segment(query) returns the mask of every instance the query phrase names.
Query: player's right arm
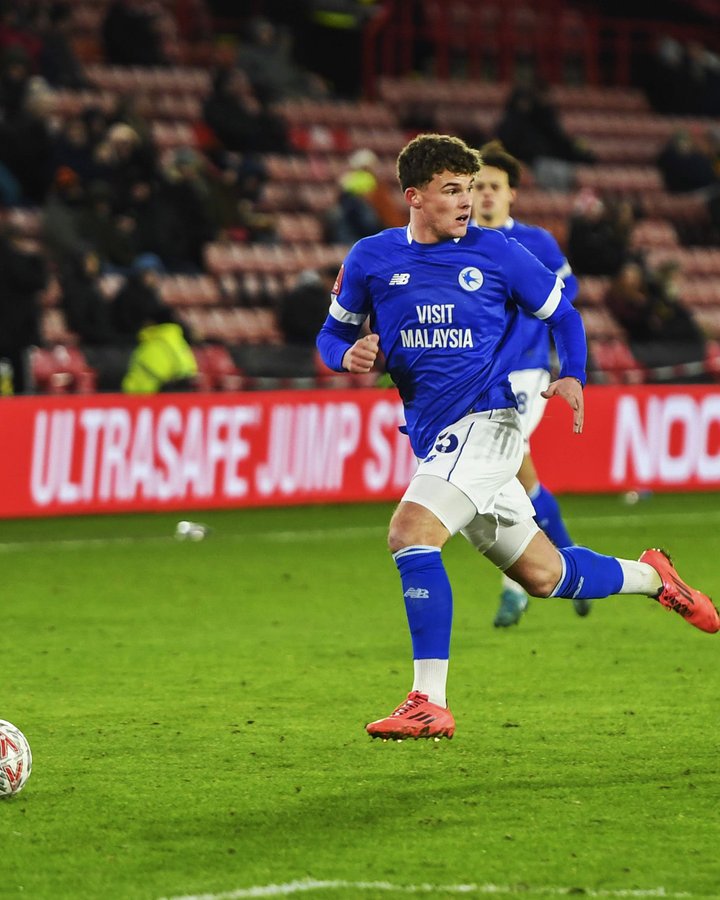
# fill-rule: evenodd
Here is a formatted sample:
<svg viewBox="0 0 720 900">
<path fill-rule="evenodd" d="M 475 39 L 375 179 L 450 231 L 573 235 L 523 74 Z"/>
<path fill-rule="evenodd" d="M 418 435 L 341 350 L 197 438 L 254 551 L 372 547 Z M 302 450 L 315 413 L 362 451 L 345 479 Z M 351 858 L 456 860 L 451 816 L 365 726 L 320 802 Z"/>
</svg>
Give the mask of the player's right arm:
<svg viewBox="0 0 720 900">
<path fill-rule="evenodd" d="M 371 371 L 379 350 L 379 339 L 377 335 L 360 334 L 369 312 L 369 303 L 361 267 L 355 262 L 352 250 L 339 273 L 332 291 L 328 315 L 317 337 L 316 344 L 324 363 L 335 372 L 347 371 L 357 375 Z"/>
</svg>

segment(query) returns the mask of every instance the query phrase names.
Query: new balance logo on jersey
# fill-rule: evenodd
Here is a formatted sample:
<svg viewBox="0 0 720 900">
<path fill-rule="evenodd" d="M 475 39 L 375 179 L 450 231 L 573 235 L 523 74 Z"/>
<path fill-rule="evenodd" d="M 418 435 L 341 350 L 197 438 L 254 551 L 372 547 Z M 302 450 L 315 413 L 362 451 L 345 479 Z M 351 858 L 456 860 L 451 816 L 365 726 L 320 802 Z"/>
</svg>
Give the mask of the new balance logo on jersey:
<svg viewBox="0 0 720 900">
<path fill-rule="evenodd" d="M 404 593 L 404 597 L 411 599 L 429 599 L 429 590 L 422 588 L 413 588 L 415 587 L 409 589 Z"/>
<path fill-rule="evenodd" d="M 388 285 L 405 285 L 409 283 L 410 277 L 410 273 L 395 273 L 391 278 Z"/>
</svg>

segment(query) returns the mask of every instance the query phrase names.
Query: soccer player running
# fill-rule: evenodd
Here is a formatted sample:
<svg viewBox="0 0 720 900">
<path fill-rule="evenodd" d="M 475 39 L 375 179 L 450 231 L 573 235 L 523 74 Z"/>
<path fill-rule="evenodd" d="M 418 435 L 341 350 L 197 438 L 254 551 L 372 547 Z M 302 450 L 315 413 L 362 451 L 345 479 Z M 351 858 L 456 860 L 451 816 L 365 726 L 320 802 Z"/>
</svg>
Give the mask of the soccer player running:
<svg viewBox="0 0 720 900">
<path fill-rule="evenodd" d="M 558 548 L 573 544 L 562 517 L 556 497 L 540 482 L 531 454 L 529 439 L 542 418 L 547 401 L 542 393 L 550 382 L 550 333 L 544 323 L 533 314 L 520 309 L 516 324 L 517 359 L 509 376 L 510 384 L 516 396 L 524 440 L 524 455 L 517 477 L 533 502 L 536 521 Z M 504 149 L 500 141 L 491 141 L 479 149 L 484 164 L 476 178 L 472 217 L 477 225 L 501 230 L 506 236 L 515 238 L 541 262 L 564 281 L 563 294 L 573 303 L 578 291 L 577 281 L 554 236 L 543 228 L 518 222 L 510 215 L 522 174 L 522 164 Z M 521 586 L 503 574 L 500 603 L 493 622 L 496 627 L 506 627 L 518 623 L 528 605 L 528 596 Z M 588 598 L 574 597 L 573 606 L 578 615 L 585 616 L 590 612 L 591 602 Z"/>
<path fill-rule="evenodd" d="M 469 227 L 475 179 L 481 166 L 480 154 L 456 137 L 423 133 L 408 143 L 398 155 L 397 172 L 410 215 L 408 227 L 391 228 L 357 242 L 348 253 L 334 286 L 329 314 L 316 340 L 325 363 L 335 371 L 370 372 L 380 348 L 403 402 L 408 434 L 419 464 L 389 525 L 388 543 L 400 575 L 413 648 L 414 680 L 409 695 L 391 714 L 365 726 L 370 736 L 388 739 L 452 737 L 456 723 L 447 705 L 446 692 L 453 608 L 452 591 L 440 552 L 449 538 L 459 532 L 502 571 L 535 597 L 598 598 L 614 594 L 636 594 L 654 598 L 706 633 L 720 630 L 720 616 L 708 596 L 684 583 L 662 550 L 645 550 L 638 561 L 609 557 L 580 546 L 556 547 L 535 522 L 533 505 L 516 476 L 525 449 L 517 402 L 506 373 L 517 367 L 516 322 L 519 307 L 540 318 L 551 329 L 560 362 L 560 375 L 543 393 L 547 399 L 559 397 L 570 406 L 574 433 L 583 431 L 586 343 L 580 314 L 562 293 L 562 281 L 516 241 L 496 229 Z M 361 334 L 368 317 L 371 333 Z"/>
</svg>

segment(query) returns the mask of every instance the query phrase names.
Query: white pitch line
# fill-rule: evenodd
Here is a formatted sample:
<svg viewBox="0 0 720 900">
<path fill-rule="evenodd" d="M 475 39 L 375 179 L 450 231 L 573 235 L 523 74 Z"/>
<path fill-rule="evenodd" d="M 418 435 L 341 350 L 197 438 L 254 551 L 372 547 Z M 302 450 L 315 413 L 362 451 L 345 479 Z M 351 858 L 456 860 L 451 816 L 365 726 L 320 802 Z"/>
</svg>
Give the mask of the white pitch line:
<svg viewBox="0 0 720 900">
<path fill-rule="evenodd" d="M 324 541 L 334 538 L 343 539 L 364 534 L 381 535 L 387 531 L 386 524 L 373 526 L 353 526 L 345 528 L 339 528 L 274 532 L 258 532 L 243 534 L 234 533 L 226 534 L 215 532 L 209 536 L 208 540 L 218 540 L 245 543 L 252 540 L 262 540 L 281 543 L 301 542 L 305 540 Z M 116 546 L 128 546 L 151 543 L 164 544 L 176 542 L 172 535 L 128 536 L 8 542 L 0 544 L 0 554 L 39 549 L 57 549 L 80 550 Z M 192 540 L 182 544 L 193 544 Z"/>
<path fill-rule="evenodd" d="M 666 891 L 663 887 L 648 889 L 605 889 L 546 887 L 530 887 L 526 885 L 468 884 L 444 885 L 419 884 L 415 885 L 402 885 L 385 882 L 354 882 L 343 880 L 332 880 L 322 881 L 311 879 L 304 879 L 281 884 L 259 885 L 221 893 L 178 896 L 162 900 L 241 900 L 245 898 L 284 897 L 294 894 L 326 890 L 390 892 L 405 894 L 420 894 L 435 895 L 439 893 L 472 896 L 542 895 L 552 897 L 569 896 L 581 892 L 583 896 L 597 898 L 628 898 L 632 900 L 642 900 L 646 898 L 663 898 L 667 900 L 681 900 L 694 896 L 684 892 Z"/>
<path fill-rule="evenodd" d="M 362 535 L 383 535 L 388 527 L 385 523 L 376 525 L 336 527 L 279 531 L 225 534 L 216 531 L 209 536 L 208 540 L 239 541 L 244 542 L 258 540 L 279 543 L 299 543 L 309 541 L 343 540 Z M 59 549 L 78 550 L 115 546 L 128 546 L 147 543 L 167 543 L 173 540 L 172 535 L 150 535 L 28 541 L 0 542 L 0 554 L 39 549 Z M 593 525 L 602 524 L 627 528 L 665 521 L 670 514 L 666 512 L 654 512 L 640 513 L 634 510 L 623 515 L 589 516 L 568 516 L 567 521 L 571 528 L 577 525 Z M 685 512 L 679 511 L 672 513 L 672 520 L 686 525 L 720 523 L 720 510 L 710 510 L 702 512 Z"/>
</svg>

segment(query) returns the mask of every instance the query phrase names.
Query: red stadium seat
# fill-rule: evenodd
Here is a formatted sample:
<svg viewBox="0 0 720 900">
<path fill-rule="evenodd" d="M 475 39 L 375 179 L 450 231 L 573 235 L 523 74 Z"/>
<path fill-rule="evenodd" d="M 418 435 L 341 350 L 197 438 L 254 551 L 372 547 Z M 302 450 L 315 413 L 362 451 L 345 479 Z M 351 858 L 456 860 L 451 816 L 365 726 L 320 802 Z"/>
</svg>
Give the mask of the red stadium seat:
<svg viewBox="0 0 720 900">
<path fill-rule="evenodd" d="M 242 390 L 245 386 L 246 380 L 238 369 L 226 347 L 220 344 L 208 344 L 194 347 L 193 351 L 198 365 L 199 383 L 200 389 L 211 391 Z"/>
<path fill-rule="evenodd" d="M 56 394 L 75 393 L 92 393 L 96 388 L 96 375 L 79 348 L 57 345 L 51 349 L 33 348 L 31 355 L 31 378 L 36 390 L 42 393 Z"/>
</svg>

